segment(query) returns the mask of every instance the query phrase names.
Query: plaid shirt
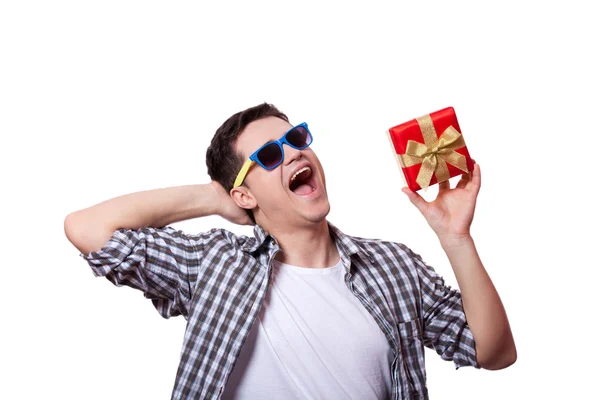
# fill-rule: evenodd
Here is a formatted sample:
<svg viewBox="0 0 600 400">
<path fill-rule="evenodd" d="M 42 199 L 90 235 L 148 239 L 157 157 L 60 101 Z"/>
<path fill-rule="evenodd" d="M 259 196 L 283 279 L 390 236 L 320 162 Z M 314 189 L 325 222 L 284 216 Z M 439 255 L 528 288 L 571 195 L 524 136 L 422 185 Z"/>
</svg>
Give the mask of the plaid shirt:
<svg viewBox="0 0 600 400">
<path fill-rule="evenodd" d="M 136 230 L 118 229 L 100 251 L 80 255 L 87 261 L 96 276 L 104 276 L 117 286 L 125 285 L 141 290 L 164 318 L 182 315 L 187 321 L 181 357 L 171 399 L 219 399 L 252 325 L 256 319 L 271 280 L 271 261 L 280 250 L 277 240 L 258 225 L 254 225 L 254 237 L 238 236 L 225 229 L 215 229 L 194 235 L 186 234 L 169 226 L 158 228 L 144 227 Z M 358 298 L 380 327 L 394 351 L 395 357 L 391 367 L 393 400 L 428 399 L 424 352 L 424 346 L 434 349 L 445 360 L 452 360 L 457 370 L 461 366 L 481 367 L 477 364 L 474 338 L 466 320 L 460 293 L 445 285 L 443 279 L 415 253 L 402 244 L 345 235 L 335 226 L 327 222 L 344 264 L 346 286 Z"/>
</svg>

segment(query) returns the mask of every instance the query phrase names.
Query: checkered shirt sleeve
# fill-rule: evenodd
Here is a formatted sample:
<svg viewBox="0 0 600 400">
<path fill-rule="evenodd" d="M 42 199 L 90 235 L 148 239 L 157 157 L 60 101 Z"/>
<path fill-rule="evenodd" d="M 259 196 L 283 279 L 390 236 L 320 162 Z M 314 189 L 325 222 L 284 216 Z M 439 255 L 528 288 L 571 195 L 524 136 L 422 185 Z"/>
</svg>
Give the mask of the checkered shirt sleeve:
<svg viewBox="0 0 600 400">
<path fill-rule="evenodd" d="M 424 345 L 435 350 L 442 359 L 448 361 L 453 361 L 456 369 L 465 366 L 472 366 L 478 369 L 482 367 L 477 363 L 474 337 L 468 325 L 462 303 L 461 293 L 445 284 L 444 278 L 437 274 L 435 270 L 424 262 L 420 256 L 407 248 L 417 269 L 421 288 L 423 312 L 423 331 Z"/>
<path fill-rule="evenodd" d="M 145 297 L 151 299 L 153 304 L 163 318 L 182 315 L 187 319 L 189 312 L 189 303 L 191 299 L 200 259 L 205 243 L 214 231 L 193 235 L 189 235 L 168 226 L 160 228 L 143 227 L 136 230 L 128 229 L 118 229 L 100 250 L 80 255 L 87 261 L 95 276 L 103 276 L 117 286 L 125 285 L 142 291 Z"/>
</svg>

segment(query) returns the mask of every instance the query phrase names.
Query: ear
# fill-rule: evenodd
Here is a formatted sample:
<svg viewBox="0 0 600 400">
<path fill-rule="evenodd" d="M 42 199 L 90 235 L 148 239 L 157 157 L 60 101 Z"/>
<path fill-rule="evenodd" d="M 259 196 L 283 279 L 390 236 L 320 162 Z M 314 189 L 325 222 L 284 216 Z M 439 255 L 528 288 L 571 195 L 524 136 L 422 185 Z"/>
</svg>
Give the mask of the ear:
<svg viewBox="0 0 600 400">
<path fill-rule="evenodd" d="M 256 200 L 248 188 L 244 186 L 239 186 L 230 190 L 230 195 L 237 206 L 238 206 L 244 209 L 253 209 L 257 207 L 257 202 Z"/>
</svg>

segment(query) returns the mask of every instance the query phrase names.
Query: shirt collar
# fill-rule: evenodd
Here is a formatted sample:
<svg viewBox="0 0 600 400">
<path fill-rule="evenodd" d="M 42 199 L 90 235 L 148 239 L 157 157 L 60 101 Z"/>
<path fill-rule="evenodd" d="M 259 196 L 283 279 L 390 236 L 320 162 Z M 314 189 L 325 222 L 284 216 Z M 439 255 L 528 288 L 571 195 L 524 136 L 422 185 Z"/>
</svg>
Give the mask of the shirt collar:
<svg viewBox="0 0 600 400">
<path fill-rule="evenodd" d="M 332 222 L 327 221 L 331 235 L 334 239 L 343 259 L 349 260 L 351 256 L 357 254 L 361 256 L 365 256 L 369 261 L 373 261 L 372 257 L 358 241 L 357 238 L 344 234 L 341 230 L 331 223 Z M 243 249 L 250 253 L 256 252 L 258 250 L 264 245 L 268 248 L 279 248 L 279 245 L 275 237 L 263 229 L 260 225 L 256 224 L 254 227 L 254 232 L 255 240 L 248 241 Z"/>
</svg>

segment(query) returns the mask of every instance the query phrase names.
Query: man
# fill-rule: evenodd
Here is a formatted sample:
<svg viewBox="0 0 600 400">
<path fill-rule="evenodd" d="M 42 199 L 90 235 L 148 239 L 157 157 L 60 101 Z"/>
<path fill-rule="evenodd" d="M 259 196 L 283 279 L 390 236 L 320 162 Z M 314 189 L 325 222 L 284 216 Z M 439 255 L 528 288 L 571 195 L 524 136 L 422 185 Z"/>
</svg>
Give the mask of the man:
<svg viewBox="0 0 600 400">
<path fill-rule="evenodd" d="M 402 244 L 346 235 L 325 219 L 330 209 L 323 167 L 310 147 L 312 136 L 307 124 L 292 126 L 287 117 L 273 106 L 265 103 L 233 115 L 217 130 L 206 155 L 210 184 L 173 187 L 124 195 L 67 215 L 64 232 L 98 276 L 104 276 L 117 285 L 127 285 L 143 291 L 164 318 L 183 314 L 187 321 L 182 354 L 173 391 L 172 399 L 203 399 L 224 398 L 247 399 L 428 399 L 423 348 L 433 348 L 444 360 L 452 360 L 457 368 L 463 366 L 491 369 L 505 368 L 516 361 L 516 350 L 509 324 L 500 299 L 477 254 L 469 229 L 480 184 L 479 165 L 452 189 L 444 182 L 435 201 L 428 203 L 409 189 L 402 189 L 435 231 L 456 275 L 462 293 L 451 289 L 420 257 Z M 254 237 L 239 236 L 220 228 L 193 235 L 174 230 L 168 223 L 214 214 L 238 224 L 254 224 Z"/>
</svg>

